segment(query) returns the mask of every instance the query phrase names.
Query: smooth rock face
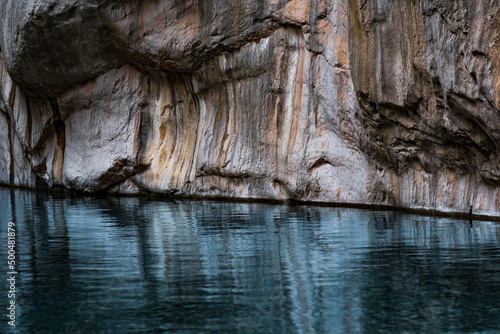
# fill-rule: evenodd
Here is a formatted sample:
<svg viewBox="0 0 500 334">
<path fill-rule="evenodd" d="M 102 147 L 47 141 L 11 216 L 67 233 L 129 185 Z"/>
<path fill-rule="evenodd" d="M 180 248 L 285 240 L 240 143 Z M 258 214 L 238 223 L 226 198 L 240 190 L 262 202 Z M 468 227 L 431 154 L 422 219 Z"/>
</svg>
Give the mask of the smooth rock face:
<svg viewBox="0 0 500 334">
<path fill-rule="evenodd" d="M 500 113 L 500 80 L 497 71 L 500 53 L 500 15 L 497 3 L 475 0 L 456 2 L 421 1 L 405 2 L 388 1 L 280 0 L 249 1 L 76 1 L 6 0 L 0 4 L 1 81 L 0 112 L 0 182 L 6 184 L 128 194 L 151 192 L 217 197 L 283 199 L 374 204 L 469 212 L 500 216 Z"/>
</svg>

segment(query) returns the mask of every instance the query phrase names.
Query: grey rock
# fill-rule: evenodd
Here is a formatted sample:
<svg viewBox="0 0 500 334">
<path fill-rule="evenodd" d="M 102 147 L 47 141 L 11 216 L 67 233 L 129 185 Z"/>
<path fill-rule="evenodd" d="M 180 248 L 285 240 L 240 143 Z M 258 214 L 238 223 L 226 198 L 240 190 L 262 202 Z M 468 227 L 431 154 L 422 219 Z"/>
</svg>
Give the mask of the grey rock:
<svg viewBox="0 0 500 334">
<path fill-rule="evenodd" d="M 209 197 L 250 198 L 388 205 L 444 211 L 469 212 L 500 216 L 500 170 L 499 163 L 500 115 L 498 111 L 500 80 L 497 72 L 500 46 L 498 5 L 479 0 L 460 2 L 423 0 L 414 2 L 310 0 L 221 1 L 203 0 L 181 1 L 76 1 L 6 0 L 0 4 L 1 83 L 0 116 L 0 182 L 31 187 L 60 187 L 88 192 L 103 191 L 118 194 L 159 193 Z"/>
</svg>

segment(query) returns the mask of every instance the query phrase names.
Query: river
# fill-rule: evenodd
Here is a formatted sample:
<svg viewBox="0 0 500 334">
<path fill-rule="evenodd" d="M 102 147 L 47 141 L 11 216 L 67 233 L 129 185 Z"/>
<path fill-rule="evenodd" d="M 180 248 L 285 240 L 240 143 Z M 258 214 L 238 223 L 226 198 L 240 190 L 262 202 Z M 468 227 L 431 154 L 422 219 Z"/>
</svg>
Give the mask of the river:
<svg viewBox="0 0 500 334">
<path fill-rule="evenodd" d="M 40 192 L 0 189 L 0 205 L 2 274 L 7 280 L 8 222 L 15 223 L 16 268 L 15 329 L 8 324 L 8 283 L 0 294 L 2 312 L 1 333 L 364 333 L 425 332 L 500 332 L 500 223 L 420 216 L 396 212 L 327 207 L 274 205 L 257 203 L 233 203 L 209 201 L 171 201 L 135 198 L 70 196 Z"/>
</svg>

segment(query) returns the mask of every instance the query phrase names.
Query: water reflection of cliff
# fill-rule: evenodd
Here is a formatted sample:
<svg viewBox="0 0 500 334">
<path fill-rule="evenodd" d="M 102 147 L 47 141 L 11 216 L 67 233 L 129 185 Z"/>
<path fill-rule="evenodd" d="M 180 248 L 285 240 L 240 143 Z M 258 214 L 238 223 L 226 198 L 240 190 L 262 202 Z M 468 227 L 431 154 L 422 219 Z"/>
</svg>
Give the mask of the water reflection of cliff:
<svg viewBox="0 0 500 334">
<path fill-rule="evenodd" d="M 207 202 L 163 202 L 132 198 L 60 198 L 49 194 L 0 190 L 2 224 L 13 215 L 18 224 L 21 282 L 20 309 L 26 331 L 34 332 L 45 328 L 57 333 L 97 331 L 114 332 L 120 328 L 139 332 L 153 329 L 157 331 L 228 332 L 296 332 L 305 333 L 381 331 L 448 331 L 498 329 L 500 304 L 500 253 L 499 249 L 500 231 L 498 224 L 423 217 L 394 213 L 344 209 Z M 479 310 L 477 315 L 466 315 L 471 308 Z"/>
</svg>

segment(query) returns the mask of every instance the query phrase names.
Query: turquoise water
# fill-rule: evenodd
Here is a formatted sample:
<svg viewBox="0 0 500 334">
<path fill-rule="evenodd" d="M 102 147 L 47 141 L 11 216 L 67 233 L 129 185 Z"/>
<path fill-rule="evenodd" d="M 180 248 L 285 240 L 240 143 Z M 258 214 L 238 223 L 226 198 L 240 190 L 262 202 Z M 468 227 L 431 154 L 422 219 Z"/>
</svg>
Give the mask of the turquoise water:
<svg viewBox="0 0 500 334">
<path fill-rule="evenodd" d="M 16 281 L 16 329 L 10 328 L 5 310 L 0 325 L 0 332 L 27 333 L 371 333 L 432 332 L 500 332 L 500 224 L 429 217 L 392 212 L 320 207 L 189 201 L 172 202 L 130 198 L 66 197 L 61 195 L 0 189 L 1 253 L 3 257 L 1 271 L 5 281 L 7 277 L 7 222 L 16 223 L 17 276 Z M 3 311 L 7 308 L 9 286 L 5 283 L 0 302 Z"/>
</svg>

